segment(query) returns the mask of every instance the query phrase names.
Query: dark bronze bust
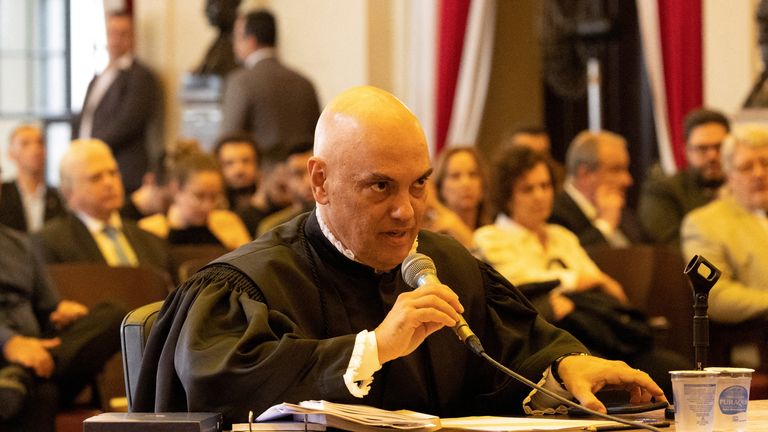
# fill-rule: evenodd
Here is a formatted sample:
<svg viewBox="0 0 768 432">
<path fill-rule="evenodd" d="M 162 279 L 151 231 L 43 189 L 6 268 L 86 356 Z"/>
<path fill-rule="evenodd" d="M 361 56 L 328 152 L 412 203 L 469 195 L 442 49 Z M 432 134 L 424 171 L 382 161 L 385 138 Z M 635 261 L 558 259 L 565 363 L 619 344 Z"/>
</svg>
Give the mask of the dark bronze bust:
<svg viewBox="0 0 768 432">
<path fill-rule="evenodd" d="M 763 62 L 763 71 L 754 85 L 744 104 L 744 108 L 768 108 L 768 0 L 761 0 L 758 7 L 756 16 L 758 25 L 758 41 Z"/>
<path fill-rule="evenodd" d="M 237 63 L 234 56 L 231 38 L 240 0 L 206 0 L 206 15 L 211 25 L 219 28 L 219 35 L 208 50 L 202 62 L 194 71 L 195 74 L 226 76 L 231 71 L 237 67 Z"/>
</svg>

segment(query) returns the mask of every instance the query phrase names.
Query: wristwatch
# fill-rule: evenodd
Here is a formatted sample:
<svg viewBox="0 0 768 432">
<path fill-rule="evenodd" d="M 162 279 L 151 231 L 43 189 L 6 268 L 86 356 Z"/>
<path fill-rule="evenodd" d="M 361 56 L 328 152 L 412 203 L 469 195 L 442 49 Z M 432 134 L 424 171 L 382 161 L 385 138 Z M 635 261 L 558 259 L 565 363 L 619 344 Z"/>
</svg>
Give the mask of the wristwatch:
<svg viewBox="0 0 768 432">
<path fill-rule="evenodd" d="M 551 367 L 551 375 L 559 385 L 565 388 L 565 384 L 560 377 L 558 371 L 561 361 L 566 358 L 572 356 L 589 356 L 590 354 L 582 352 L 573 352 L 567 353 L 562 355 L 552 362 Z"/>
</svg>

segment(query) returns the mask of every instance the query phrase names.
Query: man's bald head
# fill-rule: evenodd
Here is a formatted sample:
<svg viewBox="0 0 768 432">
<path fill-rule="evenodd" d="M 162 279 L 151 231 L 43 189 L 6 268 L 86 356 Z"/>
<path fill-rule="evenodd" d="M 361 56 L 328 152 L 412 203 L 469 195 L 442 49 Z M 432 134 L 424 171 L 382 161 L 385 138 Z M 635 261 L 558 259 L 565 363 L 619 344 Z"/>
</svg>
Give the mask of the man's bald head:
<svg viewBox="0 0 768 432">
<path fill-rule="evenodd" d="M 320 116 L 315 133 L 314 148 L 314 155 L 325 159 L 350 151 L 361 145 L 368 145 L 372 143 L 363 139 L 365 135 L 376 134 L 384 134 L 397 131 L 412 136 L 420 136 L 425 151 L 428 151 L 425 136 L 417 118 L 413 114 L 402 102 L 390 93 L 372 86 L 361 86 L 349 89 L 341 93 L 328 104 Z"/>
<path fill-rule="evenodd" d="M 124 191 L 117 164 L 110 149 L 107 144 L 100 140 L 92 139 L 74 140 L 62 158 L 60 164 L 60 189 L 72 210 L 85 213 L 92 217 L 106 221 L 112 212 L 121 208 L 124 200 Z"/>
</svg>

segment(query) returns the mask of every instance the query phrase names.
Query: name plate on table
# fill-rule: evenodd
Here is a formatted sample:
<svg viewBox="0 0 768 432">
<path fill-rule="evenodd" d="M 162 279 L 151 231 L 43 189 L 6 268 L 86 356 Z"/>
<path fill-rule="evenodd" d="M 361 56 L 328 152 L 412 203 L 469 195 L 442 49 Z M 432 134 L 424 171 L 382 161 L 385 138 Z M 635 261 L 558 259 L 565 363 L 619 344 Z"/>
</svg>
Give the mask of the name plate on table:
<svg viewBox="0 0 768 432">
<path fill-rule="evenodd" d="M 83 424 L 83 432 L 136 432 L 140 431 L 153 432 L 221 432 L 222 416 L 218 413 L 185 413 L 103 413 L 86 419 Z"/>
</svg>

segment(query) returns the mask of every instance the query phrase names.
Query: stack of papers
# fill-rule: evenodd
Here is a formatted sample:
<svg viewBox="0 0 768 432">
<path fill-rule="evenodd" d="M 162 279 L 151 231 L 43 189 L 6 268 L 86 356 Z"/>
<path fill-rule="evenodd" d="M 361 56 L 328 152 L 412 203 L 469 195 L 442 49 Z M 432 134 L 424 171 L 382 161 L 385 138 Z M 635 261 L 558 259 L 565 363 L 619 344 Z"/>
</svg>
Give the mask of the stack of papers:
<svg viewBox="0 0 768 432">
<path fill-rule="evenodd" d="M 434 416 L 406 410 L 392 411 L 361 405 L 339 404 L 326 401 L 311 401 L 305 401 L 298 404 L 283 403 L 272 407 L 256 418 L 256 422 L 266 422 L 276 420 L 291 415 L 295 421 L 321 424 L 331 427 L 353 431 L 363 431 L 376 430 L 380 428 L 405 430 L 417 432 L 433 431 L 440 428 L 440 419 Z"/>
<path fill-rule="evenodd" d="M 565 431 L 586 430 L 590 427 L 600 429 L 610 426 L 621 426 L 621 424 L 609 421 L 577 419 L 569 420 L 546 417 L 470 417 L 441 419 L 436 416 L 406 410 L 392 411 L 361 405 L 352 405 L 312 400 L 297 404 L 285 403 L 273 406 L 259 416 L 249 429 L 248 423 L 233 424 L 232 431 L 288 431 L 295 430 L 322 431 L 327 427 L 356 432 L 389 432 L 406 431 L 410 432 L 459 431 L 485 431 L 490 432 L 513 431 Z M 293 422 L 285 422 L 287 416 Z"/>
</svg>

